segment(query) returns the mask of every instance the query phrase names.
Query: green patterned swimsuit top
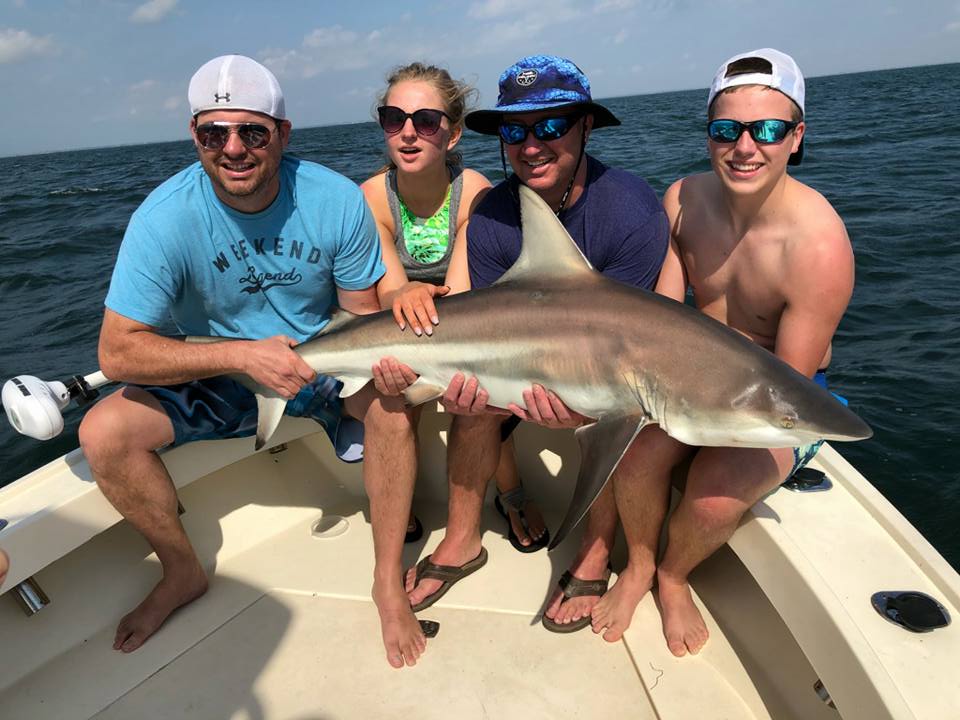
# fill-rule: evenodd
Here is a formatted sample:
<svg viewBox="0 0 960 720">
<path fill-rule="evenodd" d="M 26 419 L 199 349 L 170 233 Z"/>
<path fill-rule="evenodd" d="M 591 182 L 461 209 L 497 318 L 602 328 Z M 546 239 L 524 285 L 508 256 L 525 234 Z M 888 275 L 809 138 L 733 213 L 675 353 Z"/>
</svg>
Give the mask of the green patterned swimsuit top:
<svg viewBox="0 0 960 720">
<path fill-rule="evenodd" d="M 442 259 L 446 254 L 449 241 L 449 222 L 450 190 L 448 186 L 444 202 L 434 215 L 428 218 L 421 218 L 414 215 L 406 206 L 402 199 L 398 195 L 398 201 L 402 222 L 404 239 L 407 251 L 413 260 L 419 264 L 430 264 L 435 263 Z"/>
<path fill-rule="evenodd" d="M 434 215 L 428 218 L 419 218 L 408 209 L 399 195 L 395 168 L 386 173 L 386 188 L 388 201 L 394 221 L 395 231 L 395 247 L 409 279 L 443 285 L 456 235 L 456 222 L 463 183 L 462 166 L 449 166 L 451 181 L 443 204 Z"/>
</svg>

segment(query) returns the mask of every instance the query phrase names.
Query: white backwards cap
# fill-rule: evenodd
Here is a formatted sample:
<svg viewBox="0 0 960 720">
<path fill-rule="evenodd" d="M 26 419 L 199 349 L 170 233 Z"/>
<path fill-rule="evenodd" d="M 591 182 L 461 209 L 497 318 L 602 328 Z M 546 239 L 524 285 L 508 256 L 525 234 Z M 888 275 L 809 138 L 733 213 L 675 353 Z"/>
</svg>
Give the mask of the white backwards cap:
<svg viewBox="0 0 960 720">
<path fill-rule="evenodd" d="M 199 68 L 190 80 L 188 98 L 192 115 L 209 110 L 245 110 L 265 114 L 276 119 L 285 119 L 285 108 L 283 95 L 276 77 L 265 67 L 251 58 L 240 55 L 224 55 L 211 60 Z"/>
<path fill-rule="evenodd" d="M 723 63 L 717 71 L 710 88 L 707 104 L 708 110 L 717 95 L 727 88 L 745 85 L 762 85 L 778 90 L 796 103 L 804 114 L 805 85 L 803 76 L 797 64 L 792 57 L 775 49 L 763 48 L 734 56 Z M 737 73 L 736 62 L 750 58 L 758 58 L 766 61 L 770 66 L 769 72 L 754 71 Z"/>
</svg>

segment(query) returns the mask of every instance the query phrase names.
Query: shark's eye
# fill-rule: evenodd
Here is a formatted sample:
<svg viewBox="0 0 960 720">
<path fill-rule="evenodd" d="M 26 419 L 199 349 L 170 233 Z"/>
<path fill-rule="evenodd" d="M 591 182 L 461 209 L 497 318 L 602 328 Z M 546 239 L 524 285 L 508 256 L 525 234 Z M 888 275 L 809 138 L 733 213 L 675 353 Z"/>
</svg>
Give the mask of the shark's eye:
<svg viewBox="0 0 960 720">
<path fill-rule="evenodd" d="M 794 429 L 796 422 L 794 417 L 788 416 L 783 416 L 780 421 L 781 426 L 786 429 Z"/>
</svg>

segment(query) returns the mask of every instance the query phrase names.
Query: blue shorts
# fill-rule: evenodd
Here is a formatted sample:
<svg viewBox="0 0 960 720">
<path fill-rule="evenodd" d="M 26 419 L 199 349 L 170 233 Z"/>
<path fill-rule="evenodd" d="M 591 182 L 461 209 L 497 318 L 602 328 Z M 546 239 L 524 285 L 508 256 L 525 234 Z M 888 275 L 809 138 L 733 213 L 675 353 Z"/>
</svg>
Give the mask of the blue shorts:
<svg viewBox="0 0 960 720">
<path fill-rule="evenodd" d="M 806 466 L 815 455 L 823 443 L 823 439 L 816 442 L 801 447 L 793 448 L 794 460 L 794 464 L 790 472 L 787 477 L 792 477 L 794 473 Z M 824 370 L 818 370 L 812 380 L 825 389 L 828 389 L 825 372 Z M 849 402 L 844 398 L 834 393 L 832 393 L 845 407 Z"/>
<path fill-rule="evenodd" d="M 174 430 L 174 447 L 192 441 L 228 438 L 248 437 L 255 434 L 257 423 L 257 406 L 255 394 L 226 375 L 171 386 L 139 386 L 157 399 L 170 419 Z M 328 435 L 339 458 L 346 462 L 357 462 L 363 459 L 363 447 L 364 431 L 362 422 L 345 414 L 339 394 L 343 384 L 331 376 L 319 375 L 313 382 L 303 387 L 294 399 L 287 403 L 285 414 L 296 417 L 309 417 L 321 424 Z"/>
</svg>

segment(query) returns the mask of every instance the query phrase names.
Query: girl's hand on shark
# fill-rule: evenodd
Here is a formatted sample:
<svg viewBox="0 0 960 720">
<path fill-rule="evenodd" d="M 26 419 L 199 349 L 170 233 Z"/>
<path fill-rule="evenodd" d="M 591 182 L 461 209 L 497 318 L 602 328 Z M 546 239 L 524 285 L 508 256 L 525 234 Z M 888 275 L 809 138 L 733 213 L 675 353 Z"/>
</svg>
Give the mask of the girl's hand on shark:
<svg viewBox="0 0 960 720">
<path fill-rule="evenodd" d="M 432 335 L 432 327 L 440 322 L 433 298 L 446 295 L 450 290 L 449 286 L 439 286 L 416 281 L 411 281 L 397 291 L 393 299 L 392 308 L 393 316 L 402 331 L 408 323 L 417 336 L 421 336 L 424 332 L 428 335 Z"/>
<path fill-rule="evenodd" d="M 273 390 L 286 399 L 292 399 L 303 386 L 316 378 L 316 373 L 293 349 L 299 342 L 283 335 L 279 335 L 256 341 L 250 341 L 241 353 L 245 363 L 241 370 L 259 383 Z"/>
<path fill-rule="evenodd" d="M 384 395 L 391 396 L 398 396 L 408 387 L 414 383 L 419 376 L 408 366 L 400 363 L 392 356 L 381 360 L 379 364 L 372 366 L 374 385 L 377 391 Z"/>
<path fill-rule="evenodd" d="M 552 429 L 571 428 L 578 427 L 586 422 L 586 417 L 568 408 L 555 393 L 535 384 L 531 390 L 525 390 L 523 394 L 525 409 L 513 403 L 508 406 L 511 411 L 523 420 L 536 423 Z"/>
</svg>

